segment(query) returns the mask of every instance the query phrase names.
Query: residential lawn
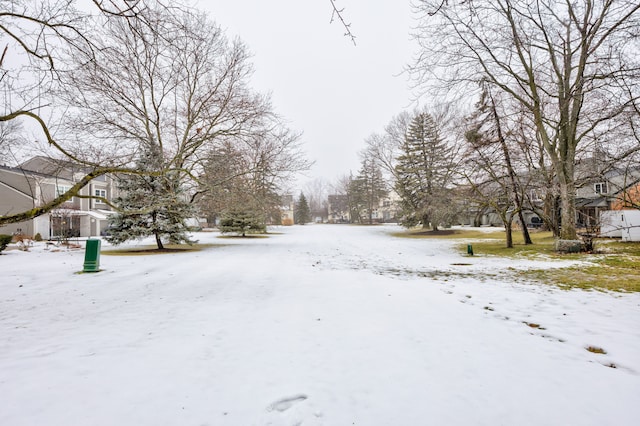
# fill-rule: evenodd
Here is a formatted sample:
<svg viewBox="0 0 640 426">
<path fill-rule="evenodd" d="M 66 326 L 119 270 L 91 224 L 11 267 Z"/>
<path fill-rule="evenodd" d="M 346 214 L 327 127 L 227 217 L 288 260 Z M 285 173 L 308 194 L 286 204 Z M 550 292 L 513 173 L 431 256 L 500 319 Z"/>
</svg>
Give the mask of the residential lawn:
<svg viewBox="0 0 640 426">
<path fill-rule="evenodd" d="M 549 269 L 534 269 L 514 272 L 524 278 L 555 285 L 565 288 L 575 288 L 620 291 L 640 292 L 640 243 L 624 243 L 618 240 L 595 240 L 595 253 L 563 254 L 554 252 L 554 238 L 550 232 L 531 231 L 532 245 L 524 245 L 522 234 L 518 231 L 513 232 L 514 248 L 506 248 L 505 231 L 487 232 L 475 230 L 455 229 L 433 234 L 422 231 L 410 231 L 397 233 L 393 236 L 412 238 L 444 238 L 462 240 L 459 249 L 466 253 L 468 244 L 471 244 L 475 256 L 496 256 L 514 258 L 521 257 L 534 259 L 538 257 L 553 258 L 565 260 L 579 260 L 587 263 L 579 266 Z"/>
</svg>

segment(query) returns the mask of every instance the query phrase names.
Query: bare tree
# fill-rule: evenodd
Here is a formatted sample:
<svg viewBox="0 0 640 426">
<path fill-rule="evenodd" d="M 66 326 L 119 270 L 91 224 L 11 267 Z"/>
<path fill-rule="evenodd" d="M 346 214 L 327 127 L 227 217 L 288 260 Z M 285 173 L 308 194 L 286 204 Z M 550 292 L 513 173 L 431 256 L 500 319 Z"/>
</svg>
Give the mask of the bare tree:
<svg viewBox="0 0 640 426">
<path fill-rule="evenodd" d="M 537 135 L 549 159 L 557 180 L 561 211 L 561 237 L 567 239 L 576 238 L 575 215 L 575 162 L 577 149 L 587 141 L 604 137 L 609 123 L 638 108 L 640 67 L 637 54 L 640 37 L 640 4 L 636 2 L 586 0 L 581 2 L 494 0 L 453 1 L 421 0 L 416 2 L 416 9 L 420 16 L 420 24 L 415 35 L 422 48 L 411 69 L 418 82 L 427 90 L 433 89 L 438 96 L 469 96 L 479 81 L 484 81 L 515 101 L 529 114 Z"/>
<path fill-rule="evenodd" d="M 247 84 L 251 70 L 245 46 L 239 40 L 229 41 L 219 27 L 198 11 L 150 3 L 140 14 L 145 20 L 106 19 L 92 30 L 97 40 L 92 58 L 81 52 L 73 57 L 79 68 L 64 75 L 65 91 L 61 92 L 69 105 L 67 125 L 76 156 L 102 157 L 106 151 L 117 150 L 125 159 L 142 150 L 152 148 L 161 155 L 163 168 L 181 170 L 188 175 L 197 166 L 199 152 L 218 138 L 250 132 L 254 124 L 271 111 L 268 99 L 251 91 Z"/>
<path fill-rule="evenodd" d="M 329 185 L 323 178 L 315 178 L 304 185 L 303 191 L 306 195 L 311 214 L 313 219 L 318 217 L 326 219 L 328 215 L 328 197 Z"/>
<path fill-rule="evenodd" d="M 76 10 L 76 1 L 72 0 L 54 2 L 50 1 L 35 2 L 28 0 L 0 0 L 0 33 L 2 53 L 0 57 L 0 83 L 4 97 L 0 120 L 3 125 L 15 127 L 13 123 L 24 122 L 25 126 L 34 126 L 40 130 L 48 148 L 58 157 L 83 164 L 83 159 L 77 157 L 60 142 L 55 131 L 55 124 L 59 118 L 59 109 L 53 108 L 53 97 L 47 96 L 61 85 L 60 76 L 72 68 L 72 64 L 67 60 L 69 52 L 83 52 L 90 59 L 95 51 L 94 39 L 85 24 L 91 19 L 91 14 Z M 73 197 L 93 178 L 112 172 L 133 172 L 120 164 L 101 164 L 91 161 L 85 163 L 87 173 L 66 192 L 30 210 L 0 217 L 0 225 L 20 222 L 49 212 L 61 206 Z M 93 12 L 116 19 L 138 20 L 138 14 L 145 6 L 142 1 L 116 0 L 101 1 L 93 0 Z"/>
<path fill-rule="evenodd" d="M 510 133 L 503 123 L 498 110 L 497 101 L 489 90 L 483 92 L 481 99 L 477 106 L 477 110 L 474 116 L 475 122 L 471 129 L 466 133 L 467 140 L 471 145 L 473 150 L 480 154 L 479 156 L 485 168 L 492 169 L 500 168 L 504 170 L 505 176 L 504 183 L 500 172 L 497 177 L 495 171 L 489 174 L 498 178 L 497 182 L 504 190 L 509 192 L 513 201 L 511 214 L 502 214 L 501 216 L 507 230 L 507 246 L 512 248 L 511 227 L 512 219 L 514 215 L 519 218 L 525 244 L 533 244 L 529 234 L 523 212 L 524 200 L 521 194 L 522 186 L 514 162 L 513 144 L 509 144 Z M 484 157 L 483 148 L 496 144 L 499 148 L 496 156 L 489 161 Z M 527 179 L 527 174 L 523 173 L 523 178 Z"/>
<path fill-rule="evenodd" d="M 485 213 L 496 215 L 506 230 L 506 248 L 513 248 L 513 220 L 519 218 L 525 244 L 532 244 L 523 213 L 525 209 L 530 207 L 527 201 L 533 202 L 533 198 L 526 195 L 533 189 L 530 185 L 538 176 L 527 160 L 532 155 L 537 158 L 537 154 L 530 149 L 529 142 L 521 143 L 521 134 L 516 132 L 511 126 L 517 124 L 520 116 L 510 111 L 491 91 L 484 90 L 475 110 L 468 118 L 468 123 L 465 134 L 466 148 L 464 158 L 464 165 L 461 169 L 461 174 L 465 180 L 464 185 L 468 190 L 470 199 Z"/>
<path fill-rule="evenodd" d="M 260 216 L 263 222 L 279 223 L 281 203 L 280 195 L 288 185 L 295 173 L 307 170 L 311 164 L 305 157 L 300 147 L 300 134 L 293 132 L 282 125 L 265 118 L 265 122 L 255 128 L 253 133 L 224 138 L 216 143 L 203 157 L 201 174 L 198 179 L 198 187 L 194 197 L 198 202 L 204 214 L 214 220 L 223 213 L 229 211 L 251 211 Z"/>
<path fill-rule="evenodd" d="M 24 144 L 25 140 L 23 133 L 23 126 L 17 119 L 5 122 L 0 122 L 0 162 L 6 164 L 6 162 L 13 162 L 16 156 L 16 151 Z"/>
<path fill-rule="evenodd" d="M 409 112 L 404 111 L 393 117 L 386 126 L 382 134 L 375 133 L 371 135 L 365 140 L 367 155 L 374 157 L 385 173 L 387 178 L 392 181 L 396 181 L 396 160 L 399 155 L 407 133 L 412 117 Z"/>
</svg>

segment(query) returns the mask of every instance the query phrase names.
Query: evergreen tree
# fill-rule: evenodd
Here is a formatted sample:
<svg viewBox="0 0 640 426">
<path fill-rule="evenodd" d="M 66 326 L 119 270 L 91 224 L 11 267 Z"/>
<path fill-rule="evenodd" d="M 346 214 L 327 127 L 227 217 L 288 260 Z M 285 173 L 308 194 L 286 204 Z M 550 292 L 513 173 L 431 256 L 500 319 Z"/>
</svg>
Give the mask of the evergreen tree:
<svg viewBox="0 0 640 426">
<path fill-rule="evenodd" d="M 407 227 L 415 226 L 420 223 L 426 229 L 430 224 L 435 231 L 440 223 L 450 221 L 452 213 L 452 202 L 449 187 L 452 182 L 456 154 L 453 148 L 442 138 L 437 124 L 431 115 L 427 113 L 419 113 L 414 117 L 409 126 L 401 150 L 401 154 L 397 159 L 396 172 L 397 176 L 396 189 L 401 198 L 402 224 Z"/>
<path fill-rule="evenodd" d="M 266 233 L 266 226 L 260 214 L 249 210 L 231 210 L 226 212 L 223 216 L 219 226 L 221 233 L 235 233 L 244 237 L 245 237 L 247 233 Z"/>
<path fill-rule="evenodd" d="M 387 195 L 386 183 L 383 177 L 381 168 L 375 158 L 365 153 L 361 163 L 361 167 L 356 178 L 351 181 L 350 187 L 352 196 L 353 210 L 361 224 L 365 218 L 369 224 L 373 224 L 373 215 L 378 206 L 381 199 Z"/>
<path fill-rule="evenodd" d="M 195 216 L 195 210 L 186 198 L 177 174 L 173 173 L 156 173 L 127 175 L 122 177 L 119 182 L 119 190 L 121 195 L 113 201 L 121 211 L 109 217 L 110 234 L 104 239 L 115 245 L 134 239 L 139 239 L 153 235 L 159 250 L 164 248 L 163 240 L 176 244 L 185 242 L 189 244 L 194 243 L 189 239 L 187 226 L 185 220 Z M 155 150 L 150 150 L 141 157 L 137 164 L 138 170 L 148 171 L 162 170 L 160 154 Z"/>
<path fill-rule="evenodd" d="M 311 214 L 309 206 L 305 196 L 301 191 L 298 201 L 295 206 L 294 216 L 294 220 L 296 224 L 301 224 L 303 225 L 311 221 Z"/>
</svg>

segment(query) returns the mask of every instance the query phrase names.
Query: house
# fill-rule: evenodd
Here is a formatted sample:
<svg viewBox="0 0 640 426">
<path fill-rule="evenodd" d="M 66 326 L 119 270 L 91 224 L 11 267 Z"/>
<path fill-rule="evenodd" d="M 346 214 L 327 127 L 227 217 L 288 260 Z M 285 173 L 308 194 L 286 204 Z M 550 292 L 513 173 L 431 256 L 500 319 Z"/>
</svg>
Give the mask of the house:
<svg viewBox="0 0 640 426">
<path fill-rule="evenodd" d="M 295 205 L 293 195 L 289 194 L 281 196 L 281 224 L 288 226 L 293 225 L 295 220 L 294 215 Z"/>
<path fill-rule="evenodd" d="M 587 180 L 576 190 L 576 221 L 579 227 L 598 227 L 600 224 L 600 219 L 602 212 L 612 210 L 618 210 L 628 208 L 633 204 L 633 200 L 637 199 L 640 189 L 638 188 L 640 184 L 640 169 L 613 169 L 596 177 Z"/>
<path fill-rule="evenodd" d="M 111 208 L 104 200 L 109 201 L 116 196 L 117 190 L 113 176 L 103 175 L 94 179 L 79 191 L 80 197 L 75 197 L 48 213 L 27 221 L 0 227 L 0 233 L 5 234 L 21 233 L 32 236 L 38 233 L 44 238 L 67 237 L 88 237 L 101 235 L 108 226 L 108 216 L 112 213 Z M 0 166 L 0 216 L 15 214 L 46 204 L 65 192 L 86 175 L 87 170 L 73 163 L 44 157 L 35 157 L 16 167 Z"/>
</svg>

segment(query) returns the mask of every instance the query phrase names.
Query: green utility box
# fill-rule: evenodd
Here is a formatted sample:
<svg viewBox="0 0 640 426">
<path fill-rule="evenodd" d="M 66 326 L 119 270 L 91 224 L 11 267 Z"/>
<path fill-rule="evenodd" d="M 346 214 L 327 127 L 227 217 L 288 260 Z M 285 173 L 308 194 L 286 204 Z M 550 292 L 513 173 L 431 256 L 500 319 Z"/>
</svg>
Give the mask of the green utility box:
<svg viewBox="0 0 640 426">
<path fill-rule="evenodd" d="M 86 242 L 86 247 L 83 272 L 99 272 L 99 267 L 101 240 L 97 239 L 88 239 Z"/>
</svg>

